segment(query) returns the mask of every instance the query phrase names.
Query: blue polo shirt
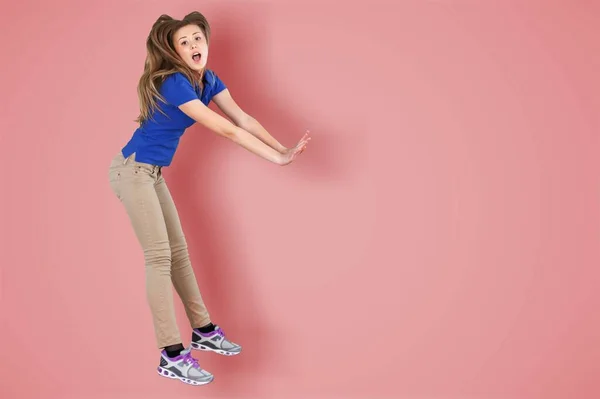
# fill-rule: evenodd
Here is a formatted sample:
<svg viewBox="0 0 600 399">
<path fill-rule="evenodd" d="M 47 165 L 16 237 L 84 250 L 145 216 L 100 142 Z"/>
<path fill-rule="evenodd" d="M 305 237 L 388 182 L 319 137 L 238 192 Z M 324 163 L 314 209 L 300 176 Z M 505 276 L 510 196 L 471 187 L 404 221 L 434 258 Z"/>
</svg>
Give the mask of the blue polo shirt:
<svg viewBox="0 0 600 399">
<path fill-rule="evenodd" d="M 122 154 L 126 158 L 135 152 L 136 161 L 159 166 L 170 166 L 180 140 L 186 129 L 196 122 L 177 107 L 193 99 L 199 99 L 207 106 L 214 96 L 224 90 L 226 86 L 213 71 L 206 70 L 203 78 L 204 88 L 201 93 L 199 87 L 194 87 L 184 75 L 178 72 L 168 76 L 160 86 L 159 91 L 167 103 L 158 100 L 157 105 L 164 113 L 155 110 L 149 119 L 141 124 L 135 131 L 131 139 L 122 149 Z"/>
</svg>

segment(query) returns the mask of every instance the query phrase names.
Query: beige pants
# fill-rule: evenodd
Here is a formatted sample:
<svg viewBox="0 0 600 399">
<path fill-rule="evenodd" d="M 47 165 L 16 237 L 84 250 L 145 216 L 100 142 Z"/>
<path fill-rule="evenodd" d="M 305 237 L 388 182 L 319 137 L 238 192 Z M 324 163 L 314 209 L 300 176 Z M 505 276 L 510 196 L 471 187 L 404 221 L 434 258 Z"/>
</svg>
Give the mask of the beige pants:
<svg viewBox="0 0 600 399">
<path fill-rule="evenodd" d="M 162 175 L 160 167 L 135 161 L 135 154 L 126 159 L 120 153 L 112 159 L 109 170 L 109 179 L 112 190 L 124 206 L 143 251 L 145 260 L 145 267 L 147 300 L 152 314 L 157 346 L 161 348 L 182 342 L 176 321 L 171 283 L 181 299 L 192 328 L 198 328 L 210 323 L 210 317 L 202 298 L 189 257 L 186 241 L 175 205 Z"/>
</svg>

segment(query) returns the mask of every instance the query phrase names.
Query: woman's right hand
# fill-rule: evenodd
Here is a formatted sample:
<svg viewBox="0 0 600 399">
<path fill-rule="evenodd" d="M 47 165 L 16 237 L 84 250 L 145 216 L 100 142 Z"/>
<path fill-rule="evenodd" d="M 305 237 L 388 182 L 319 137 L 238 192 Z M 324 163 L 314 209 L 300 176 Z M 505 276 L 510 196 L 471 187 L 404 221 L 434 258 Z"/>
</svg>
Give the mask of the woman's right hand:
<svg viewBox="0 0 600 399">
<path fill-rule="evenodd" d="M 311 140 L 308 130 L 305 134 L 294 147 L 288 149 L 283 152 L 280 160 L 278 163 L 279 165 L 284 166 L 289 164 L 295 160 L 306 148 L 307 143 Z"/>
</svg>

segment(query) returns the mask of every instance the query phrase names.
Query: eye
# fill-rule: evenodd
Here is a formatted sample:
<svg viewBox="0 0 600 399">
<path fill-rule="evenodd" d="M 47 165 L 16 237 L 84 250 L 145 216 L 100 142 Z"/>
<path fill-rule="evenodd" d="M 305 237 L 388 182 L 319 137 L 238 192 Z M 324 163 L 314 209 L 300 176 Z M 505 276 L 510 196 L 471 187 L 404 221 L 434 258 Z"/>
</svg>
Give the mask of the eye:
<svg viewBox="0 0 600 399">
<path fill-rule="evenodd" d="M 203 38 L 201 36 L 197 36 L 195 39 L 198 41 L 199 41 Z"/>
<path fill-rule="evenodd" d="M 181 42 L 180 43 L 180 44 L 185 46 L 187 43 L 187 41 L 185 40 Z"/>
</svg>

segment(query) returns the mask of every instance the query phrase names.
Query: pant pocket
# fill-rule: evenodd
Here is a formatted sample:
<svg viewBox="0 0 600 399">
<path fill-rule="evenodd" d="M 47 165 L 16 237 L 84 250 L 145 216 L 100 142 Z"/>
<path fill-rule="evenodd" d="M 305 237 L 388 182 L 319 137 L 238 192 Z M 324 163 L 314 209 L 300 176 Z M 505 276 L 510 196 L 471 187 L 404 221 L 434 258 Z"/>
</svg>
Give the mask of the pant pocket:
<svg viewBox="0 0 600 399">
<path fill-rule="evenodd" d="M 121 185 L 122 171 L 111 167 L 108 174 L 110 187 L 119 200 L 121 200 Z"/>
</svg>

